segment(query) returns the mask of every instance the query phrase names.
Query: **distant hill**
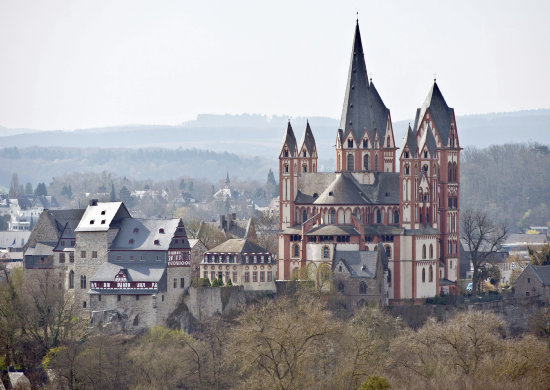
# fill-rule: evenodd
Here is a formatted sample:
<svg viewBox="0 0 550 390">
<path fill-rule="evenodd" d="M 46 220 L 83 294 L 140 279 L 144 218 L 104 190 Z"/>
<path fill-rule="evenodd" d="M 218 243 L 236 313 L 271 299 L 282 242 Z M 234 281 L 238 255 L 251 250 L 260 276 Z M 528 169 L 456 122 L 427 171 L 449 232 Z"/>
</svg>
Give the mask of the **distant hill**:
<svg viewBox="0 0 550 390">
<path fill-rule="evenodd" d="M 177 174 L 177 170 L 185 170 L 186 175 L 205 178 L 215 181 L 225 174 L 226 169 L 242 178 L 265 179 L 269 168 L 275 169 L 282 136 L 288 121 L 286 116 L 269 116 L 255 114 L 229 115 L 200 114 L 197 119 L 174 126 L 160 125 L 133 125 L 65 131 L 35 131 L 28 129 L 0 129 L 0 172 L 0 185 L 7 185 L 12 172 L 18 172 L 23 181 L 48 181 L 53 176 L 63 173 L 85 170 L 99 171 L 106 170 L 138 179 L 165 179 Z M 457 117 L 461 147 L 472 145 L 482 148 L 490 145 L 518 142 L 537 142 L 550 145 L 550 109 L 462 116 Z M 334 152 L 335 134 L 340 122 L 336 119 L 323 117 L 310 117 L 309 122 L 315 135 L 319 156 L 319 169 L 329 171 L 334 169 Z M 394 132 L 399 147 L 409 121 L 394 121 Z M 306 117 L 291 119 L 298 143 L 306 125 Z M 13 159 L 14 147 L 18 148 L 19 158 Z"/>
</svg>

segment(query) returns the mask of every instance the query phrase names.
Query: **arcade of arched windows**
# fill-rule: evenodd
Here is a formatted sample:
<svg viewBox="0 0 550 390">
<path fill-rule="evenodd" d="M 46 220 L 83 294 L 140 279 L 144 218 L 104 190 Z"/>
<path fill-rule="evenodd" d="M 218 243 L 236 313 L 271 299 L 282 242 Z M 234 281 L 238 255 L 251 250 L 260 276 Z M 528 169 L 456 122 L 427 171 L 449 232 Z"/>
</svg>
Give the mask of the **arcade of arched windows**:
<svg viewBox="0 0 550 390">
<path fill-rule="evenodd" d="M 457 170 L 457 163 L 455 162 L 449 162 L 448 165 L 448 182 L 457 182 L 458 173 Z"/>
<path fill-rule="evenodd" d="M 453 239 L 447 241 L 447 253 L 450 255 L 458 255 L 458 241 Z"/>
</svg>

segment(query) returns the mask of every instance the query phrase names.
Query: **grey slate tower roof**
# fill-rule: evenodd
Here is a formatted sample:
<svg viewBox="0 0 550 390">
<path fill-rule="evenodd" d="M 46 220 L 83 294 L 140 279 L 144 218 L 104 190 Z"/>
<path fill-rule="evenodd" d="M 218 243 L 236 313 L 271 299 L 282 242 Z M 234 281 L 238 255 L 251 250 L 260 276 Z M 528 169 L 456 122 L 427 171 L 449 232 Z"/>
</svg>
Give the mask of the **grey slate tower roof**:
<svg viewBox="0 0 550 390">
<path fill-rule="evenodd" d="M 289 150 L 289 157 L 293 157 L 297 151 L 296 146 L 297 148 L 296 140 L 292 127 L 289 120 L 287 127 L 287 129 L 284 135 L 282 140 L 281 149 L 283 148 L 285 144 L 288 146 Z"/>
<path fill-rule="evenodd" d="M 418 147 L 416 137 L 413 132 L 413 131 L 409 125 L 408 129 L 403 139 L 401 150 L 401 158 L 404 152 L 404 151 L 407 146 L 411 154 L 411 157 L 416 157 L 418 151 Z"/>
<path fill-rule="evenodd" d="M 307 120 L 306 127 L 306 128 L 301 139 L 299 151 L 301 151 L 304 146 L 311 157 L 313 154 L 314 149 L 315 145 L 315 140 L 311 129 L 308 121 Z"/>
<path fill-rule="evenodd" d="M 369 85 L 367 72 L 359 27 L 357 22 L 348 75 L 340 127 L 344 134 L 351 130 L 356 141 L 359 142 L 366 128 L 372 141 L 374 139 L 377 131 L 381 140 L 384 136 L 389 111 L 385 106 L 373 84 Z"/>
<path fill-rule="evenodd" d="M 313 203 L 318 205 L 327 204 L 360 204 L 358 205 L 370 203 L 370 201 L 361 188 L 357 184 L 357 183 L 349 173 L 341 173 L 336 176 L 336 178 Z"/>
<path fill-rule="evenodd" d="M 417 110 L 414 127 L 415 134 L 417 132 L 421 122 L 427 110 L 429 109 L 433 122 L 438 133 L 440 135 L 443 146 L 448 146 L 451 124 L 453 117 L 454 109 L 449 107 L 446 102 L 435 80 L 422 107 Z"/>
</svg>

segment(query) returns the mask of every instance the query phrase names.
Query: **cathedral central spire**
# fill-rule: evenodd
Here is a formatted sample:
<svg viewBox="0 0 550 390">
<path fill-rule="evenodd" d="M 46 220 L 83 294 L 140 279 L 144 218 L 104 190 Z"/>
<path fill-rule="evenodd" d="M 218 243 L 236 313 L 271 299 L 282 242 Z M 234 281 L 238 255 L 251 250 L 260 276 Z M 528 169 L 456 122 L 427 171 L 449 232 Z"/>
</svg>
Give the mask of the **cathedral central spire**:
<svg viewBox="0 0 550 390">
<path fill-rule="evenodd" d="M 368 79 L 366 66 L 358 21 L 357 20 L 355 31 L 347 82 L 340 127 L 345 133 L 351 129 L 356 140 L 360 139 L 365 129 L 370 127 L 371 123 L 371 117 L 369 107 Z"/>
</svg>

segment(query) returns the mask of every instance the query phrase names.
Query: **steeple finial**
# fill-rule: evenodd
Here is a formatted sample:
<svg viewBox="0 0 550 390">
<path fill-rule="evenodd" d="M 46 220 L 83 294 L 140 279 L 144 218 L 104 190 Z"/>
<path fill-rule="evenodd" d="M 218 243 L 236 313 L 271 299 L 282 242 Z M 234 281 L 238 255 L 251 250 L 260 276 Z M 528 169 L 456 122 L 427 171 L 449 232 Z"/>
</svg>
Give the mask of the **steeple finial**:
<svg viewBox="0 0 550 390">
<path fill-rule="evenodd" d="M 356 22 L 358 25 L 358 10 L 356 13 Z"/>
</svg>

